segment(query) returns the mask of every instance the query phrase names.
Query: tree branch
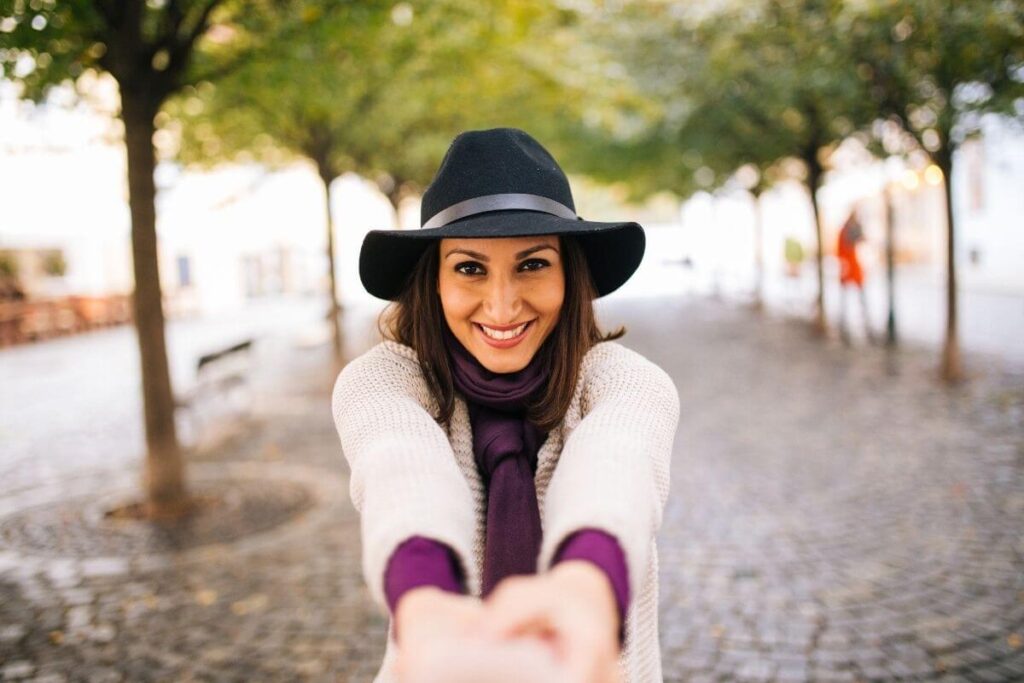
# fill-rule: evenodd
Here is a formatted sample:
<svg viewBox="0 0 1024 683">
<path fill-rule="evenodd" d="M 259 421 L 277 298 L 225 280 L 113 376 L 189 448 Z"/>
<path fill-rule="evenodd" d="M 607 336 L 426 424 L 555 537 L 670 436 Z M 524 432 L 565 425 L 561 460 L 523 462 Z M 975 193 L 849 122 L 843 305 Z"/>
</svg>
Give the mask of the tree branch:
<svg viewBox="0 0 1024 683">
<path fill-rule="evenodd" d="M 110 2 L 103 0 L 93 0 L 93 4 L 99 13 L 104 19 L 109 27 L 113 27 L 117 25 L 119 18 L 115 8 L 116 3 Z"/>
<path fill-rule="evenodd" d="M 190 58 L 195 44 L 198 39 L 208 28 L 208 20 L 214 9 L 221 4 L 224 0 L 209 0 L 199 14 L 198 18 L 183 38 L 176 32 L 173 36 L 173 42 L 168 49 L 169 53 L 168 66 L 166 70 L 172 82 L 177 82 L 179 76 L 184 70 Z"/>
<path fill-rule="evenodd" d="M 209 81 L 214 82 L 235 72 L 251 60 L 253 55 L 250 51 L 245 51 L 240 53 L 230 60 L 218 66 L 209 69 L 203 72 L 198 72 L 187 78 L 181 78 L 177 82 L 181 87 L 192 85 L 196 85 L 204 81 Z"/>
<path fill-rule="evenodd" d="M 169 0 L 167 7 L 162 18 L 160 35 L 158 35 L 154 45 L 154 54 L 162 49 L 169 49 L 173 48 L 185 17 L 185 13 L 181 5 L 181 0 Z"/>
<path fill-rule="evenodd" d="M 223 0 L 210 0 L 207 5 L 203 8 L 197 21 L 193 26 L 182 45 L 190 50 L 196 41 L 208 28 L 207 22 L 212 12 L 218 5 L 222 4 Z"/>
</svg>

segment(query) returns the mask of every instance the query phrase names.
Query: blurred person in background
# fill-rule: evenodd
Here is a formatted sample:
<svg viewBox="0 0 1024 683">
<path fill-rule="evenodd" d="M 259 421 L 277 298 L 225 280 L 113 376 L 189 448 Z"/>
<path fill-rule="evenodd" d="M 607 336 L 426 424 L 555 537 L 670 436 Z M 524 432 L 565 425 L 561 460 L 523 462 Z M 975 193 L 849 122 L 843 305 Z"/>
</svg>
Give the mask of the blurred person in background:
<svg viewBox="0 0 1024 683">
<path fill-rule="evenodd" d="M 388 640 L 377 682 L 541 680 L 595 683 L 652 683 L 662 680 L 658 624 L 656 536 L 668 494 L 670 456 L 679 413 L 678 392 L 662 368 L 615 341 L 626 331 L 600 332 L 591 301 L 620 287 L 634 273 L 644 253 L 644 232 L 636 222 L 587 222 L 577 215 L 566 175 L 540 143 L 518 128 L 463 132 L 453 141 L 423 198 L 420 230 L 370 231 L 361 246 L 360 277 L 369 293 L 392 302 L 379 321 L 384 341 L 349 363 L 336 379 L 332 403 L 334 419 L 351 472 L 350 494 L 361 517 L 364 574 L 373 599 L 390 613 Z"/>
<path fill-rule="evenodd" d="M 789 305 L 798 304 L 801 300 L 801 281 L 802 267 L 805 256 L 802 243 L 795 237 L 790 235 L 785 238 L 784 245 L 784 254 L 787 298 Z"/>
<path fill-rule="evenodd" d="M 856 289 L 860 303 L 865 335 L 869 342 L 874 341 L 864 286 L 864 273 L 857 254 L 857 245 L 865 240 L 862 227 L 855 208 L 850 213 L 839 232 L 838 236 L 837 255 L 839 263 L 840 294 L 839 329 L 840 338 L 845 344 L 850 342 L 849 330 L 846 319 L 846 295 L 849 288 Z"/>
</svg>

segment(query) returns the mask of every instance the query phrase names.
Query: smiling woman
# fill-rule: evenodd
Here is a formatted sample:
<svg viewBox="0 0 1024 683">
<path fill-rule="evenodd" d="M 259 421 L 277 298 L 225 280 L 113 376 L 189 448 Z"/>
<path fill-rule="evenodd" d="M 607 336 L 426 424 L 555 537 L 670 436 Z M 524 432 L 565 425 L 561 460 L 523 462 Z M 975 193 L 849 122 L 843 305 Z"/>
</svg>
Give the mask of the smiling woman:
<svg viewBox="0 0 1024 683">
<path fill-rule="evenodd" d="M 619 288 L 636 270 L 644 251 L 644 230 L 634 222 L 589 222 L 577 216 L 566 177 L 546 149 L 522 130 L 504 128 L 462 133 L 453 142 L 423 200 L 420 230 L 369 232 L 360 252 L 360 279 L 371 294 L 392 301 L 377 321 L 384 340 L 341 370 L 331 402 L 343 452 L 351 468 L 350 493 L 362 520 L 364 572 L 374 600 L 390 612 L 388 645 L 376 683 L 499 679 L 486 667 L 504 652 L 512 663 L 533 647 L 544 647 L 560 671 L 551 679 L 632 683 L 660 681 L 656 536 L 668 492 L 668 465 L 679 411 L 677 391 L 667 374 L 641 355 L 617 343 L 625 329 L 602 334 L 594 317 L 593 300 Z M 494 652 L 494 657 L 472 660 L 467 653 Z"/>
</svg>

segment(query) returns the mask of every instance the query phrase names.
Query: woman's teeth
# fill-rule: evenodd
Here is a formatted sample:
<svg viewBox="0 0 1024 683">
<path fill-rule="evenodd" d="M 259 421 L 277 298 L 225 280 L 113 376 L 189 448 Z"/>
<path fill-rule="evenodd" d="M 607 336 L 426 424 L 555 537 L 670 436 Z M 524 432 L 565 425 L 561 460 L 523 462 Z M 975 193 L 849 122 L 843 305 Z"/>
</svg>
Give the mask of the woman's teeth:
<svg viewBox="0 0 1024 683">
<path fill-rule="evenodd" d="M 514 329 L 506 331 L 500 331 L 489 328 L 481 324 L 480 326 L 486 335 L 494 339 L 501 340 L 507 340 L 519 336 L 525 329 L 529 323 L 525 323 Z"/>
</svg>

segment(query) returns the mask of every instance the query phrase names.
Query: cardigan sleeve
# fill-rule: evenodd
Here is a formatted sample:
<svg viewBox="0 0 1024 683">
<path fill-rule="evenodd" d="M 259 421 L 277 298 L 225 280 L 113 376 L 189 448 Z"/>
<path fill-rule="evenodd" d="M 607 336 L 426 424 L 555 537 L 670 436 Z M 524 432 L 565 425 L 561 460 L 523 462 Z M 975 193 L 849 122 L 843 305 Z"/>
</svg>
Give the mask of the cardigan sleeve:
<svg viewBox="0 0 1024 683">
<path fill-rule="evenodd" d="M 538 562 L 538 571 L 549 570 L 556 549 L 571 533 L 584 528 L 601 529 L 616 539 L 625 553 L 631 595 L 638 596 L 648 571 L 651 549 L 660 525 L 669 490 L 669 474 L 672 449 L 679 418 L 679 396 L 670 375 L 640 354 L 612 341 L 597 344 L 588 352 L 581 370 L 581 419 L 568 433 L 545 496 L 544 515 L 544 535 Z"/>
<path fill-rule="evenodd" d="M 625 623 L 630 599 L 627 568 L 624 555 L 620 545 L 613 537 L 597 529 L 583 529 L 572 534 L 565 540 L 556 552 L 552 564 L 572 559 L 584 559 L 596 565 L 607 577 L 611 585 L 617 606 L 619 618 L 619 646 L 623 646 L 625 638 Z"/>
<path fill-rule="evenodd" d="M 428 410 L 429 394 L 416 361 L 399 355 L 381 343 L 345 366 L 334 383 L 332 411 L 344 455 L 350 467 L 349 491 L 354 508 L 360 513 L 363 573 L 371 596 L 383 612 L 388 610 L 384 581 L 387 561 L 402 542 L 417 534 L 449 546 L 464 577 L 474 569 L 471 562 L 475 528 L 475 513 L 471 491 L 457 464 L 447 435 Z"/>
<path fill-rule="evenodd" d="M 433 586 L 450 593 L 464 593 L 463 581 L 457 560 L 449 547 L 439 542 L 420 536 L 414 536 L 400 544 L 389 560 L 385 573 L 385 591 L 389 609 L 393 617 L 400 599 L 410 589 L 425 586 Z M 395 642 L 399 640 L 398 626 L 396 621 L 394 631 Z"/>
</svg>

